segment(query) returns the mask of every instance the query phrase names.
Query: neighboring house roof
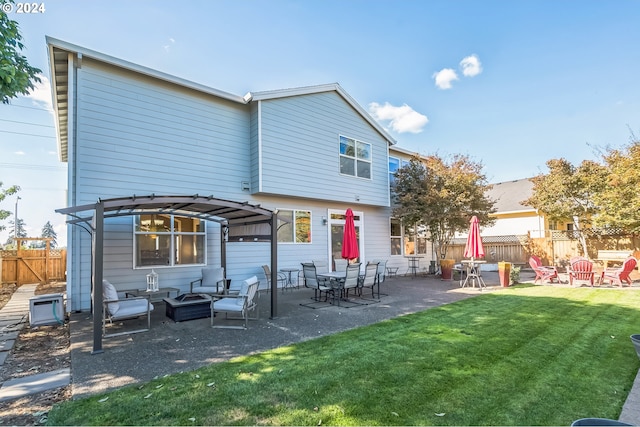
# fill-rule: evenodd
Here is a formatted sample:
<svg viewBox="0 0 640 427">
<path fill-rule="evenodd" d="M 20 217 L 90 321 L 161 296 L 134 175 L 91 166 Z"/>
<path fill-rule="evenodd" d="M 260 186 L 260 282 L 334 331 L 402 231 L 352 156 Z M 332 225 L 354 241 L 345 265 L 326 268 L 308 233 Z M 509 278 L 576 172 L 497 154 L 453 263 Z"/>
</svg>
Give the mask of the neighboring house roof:
<svg viewBox="0 0 640 427">
<path fill-rule="evenodd" d="M 249 93 L 243 97 L 219 90 L 165 73 L 60 40 L 46 36 L 51 71 L 52 91 L 58 137 L 60 161 L 67 161 L 69 105 L 68 92 L 69 62 L 74 60 L 81 63 L 83 57 L 87 57 L 121 68 L 177 85 L 238 103 L 245 104 L 255 101 L 311 94 L 323 92 L 335 91 L 392 145 L 397 143 L 379 123 L 378 123 L 337 83 L 296 88 Z M 75 55 L 75 58 L 69 58 L 70 53 Z"/>
<path fill-rule="evenodd" d="M 498 183 L 492 184 L 493 188 L 486 193 L 492 199 L 496 201 L 495 207 L 498 214 L 516 213 L 525 212 L 533 212 L 537 211 L 533 207 L 522 204 L 522 201 L 526 200 L 532 195 L 533 187 L 533 183 L 528 179 L 523 179 Z"/>
</svg>

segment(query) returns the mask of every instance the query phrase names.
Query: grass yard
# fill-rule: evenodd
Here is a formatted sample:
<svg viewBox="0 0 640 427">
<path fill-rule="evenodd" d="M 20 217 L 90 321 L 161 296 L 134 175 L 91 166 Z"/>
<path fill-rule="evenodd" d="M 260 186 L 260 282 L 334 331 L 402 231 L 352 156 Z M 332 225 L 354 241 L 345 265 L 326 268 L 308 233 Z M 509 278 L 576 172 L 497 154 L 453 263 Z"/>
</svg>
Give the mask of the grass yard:
<svg viewBox="0 0 640 427">
<path fill-rule="evenodd" d="M 124 388 L 107 394 L 60 404 L 49 413 L 48 425 L 570 425 L 573 420 L 585 417 L 596 417 L 617 419 L 640 365 L 629 336 L 640 331 L 640 290 L 631 290 L 521 285 L 373 325 L 180 374 L 165 377 L 140 386 Z"/>
</svg>

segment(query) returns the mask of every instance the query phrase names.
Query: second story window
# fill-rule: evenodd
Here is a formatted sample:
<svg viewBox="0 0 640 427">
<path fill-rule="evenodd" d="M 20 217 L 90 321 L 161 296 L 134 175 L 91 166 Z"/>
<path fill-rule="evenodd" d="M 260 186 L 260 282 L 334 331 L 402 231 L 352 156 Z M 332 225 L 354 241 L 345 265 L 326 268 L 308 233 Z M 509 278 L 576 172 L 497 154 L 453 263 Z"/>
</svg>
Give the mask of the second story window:
<svg viewBox="0 0 640 427">
<path fill-rule="evenodd" d="M 363 142 L 350 138 L 344 136 L 340 136 L 340 173 L 342 174 L 356 176 L 362 178 L 371 179 L 371 144 Z"/>
</svg>

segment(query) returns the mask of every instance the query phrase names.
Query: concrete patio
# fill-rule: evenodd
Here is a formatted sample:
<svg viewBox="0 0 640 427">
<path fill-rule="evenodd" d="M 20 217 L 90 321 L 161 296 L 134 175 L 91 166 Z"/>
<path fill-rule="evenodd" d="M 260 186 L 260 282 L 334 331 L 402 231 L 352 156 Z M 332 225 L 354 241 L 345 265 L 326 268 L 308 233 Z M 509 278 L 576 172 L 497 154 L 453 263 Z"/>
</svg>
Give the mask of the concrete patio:
<svg viewBox="0 0 640 427">
<path fill-rule="evenodd" d="M 303 287 L 278 292 L 278 318 L 270 319 L 270 295 L 263 290 L 258 300 L 259 320 L 250 322 L 248 330 L 211 329 L 209 318 L 197 319 L 177 323 L 165 316 L 165 306 L 163 302 L 156 303 L 152 316 L 151 331 L 103 339 L 103 353 L 92 354 L 93 344 L 91 316 L 87 313 L 73 313 L 71 317 L 71 334 L 72 384 L 74 398 L 114 389 L 125 385 L 148 381 L 158 376 L 191 370 L 238 356 L 262 351 L 346 330 L 457 301 L 484 293 L 501 291 L 497 273 L 487 271 L 483 276 L 487 285 L 487 289 L 460 287 L 458 281 L 444 281 L 434 276 L 400 276 L 387 279 L 381 286 L 382 296 L 379 303 L 351 307 L 326 305 L 315 310 L 299 304 L 311 302 L 313 290 Z M 132 330 L 143 326 L 144 320 L 128 320 L 122 326 Z M 216 323 L 225 321 L 216 317 Z"/>
</svg>

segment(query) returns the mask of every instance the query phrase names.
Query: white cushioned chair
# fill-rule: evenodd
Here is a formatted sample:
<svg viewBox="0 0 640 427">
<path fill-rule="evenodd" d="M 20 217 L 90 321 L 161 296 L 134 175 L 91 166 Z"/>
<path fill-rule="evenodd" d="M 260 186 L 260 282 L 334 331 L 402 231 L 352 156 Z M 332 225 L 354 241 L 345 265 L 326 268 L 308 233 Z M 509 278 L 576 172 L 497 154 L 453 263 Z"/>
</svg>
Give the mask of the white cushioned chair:
<svg viewBox="0 0 640 427">
<path fill-rule="evenodd" d="M 224 267 L 206 267 L 202 269 L 202 278 L 190 282 L 190 293 L 211 294 L 217 294 L 222 293 L 225 289 L 225 282 Z"/>
<path fill-rule="evenodd" d="M 147 331 L 150 329 L 150 314 L 154 307 L 146 297 L 140 297 L 119 299 L 117 291 L 114 285 L 107 280 L 103 280 L 103 314 L 102 318 L 103 334 L 104 337 L 110 337 Z M 125 331 L 108 334 L 106 332 L 107 323 L 124 320 L 137 318 L 142 316 L 147 316 L 147 328 L 130 331 Z"/>
<path fill-rule="evenodd" d="M 220 299 L 213 299 L 211 306 L 211 326 L 215 328 L 242 329 L 247 329 L 248 320 L 258 320 L 257 304 L 254 299 L 259 286 L 259 282 L 256 276 L 253 276 L 243 281 L 238 295 L 227 295 Z M 214 325 L 214 319 L 215 313 L 224 313 L 227 319 L 243 320 L 243 326 L 227 325 Z M 229 317 L 229 312 L 241 316 L 239 317 Z M 250 317 L 248 313 L 252 311 L 255 313 L 255 317 Z"/>
</svg>

